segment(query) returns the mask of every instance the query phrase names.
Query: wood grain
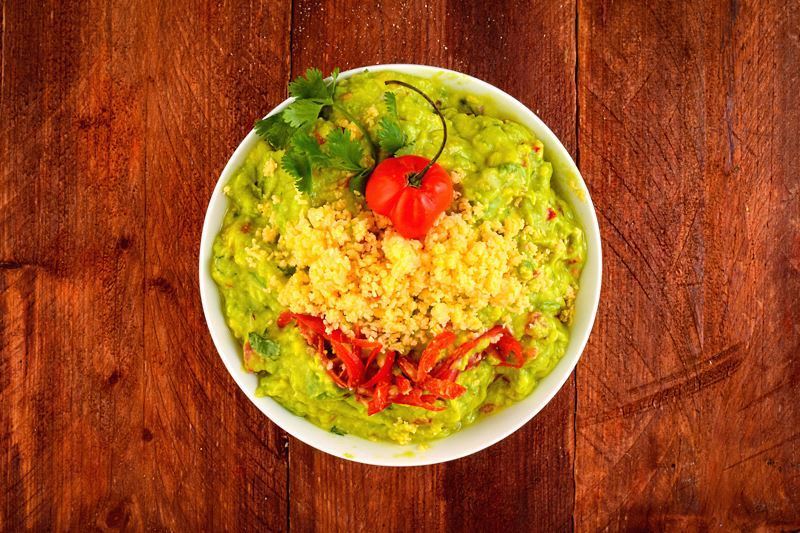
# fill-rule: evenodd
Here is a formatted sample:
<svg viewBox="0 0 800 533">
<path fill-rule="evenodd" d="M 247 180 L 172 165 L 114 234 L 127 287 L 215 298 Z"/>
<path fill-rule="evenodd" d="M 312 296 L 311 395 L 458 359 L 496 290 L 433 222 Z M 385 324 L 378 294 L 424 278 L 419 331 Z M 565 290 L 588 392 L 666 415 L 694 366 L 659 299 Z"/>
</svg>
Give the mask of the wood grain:
<svg viewBox="0 0 800 533">
<path fill-rule="evenodd" d="M 288 82 L 289 3 L 273 3 L 264 7 L 203 5 L 202 17 L 188 17 L 184 8 L 156 3 L 146 10 L 137 2 L 70 6 L 56 1 L 50 6 L 7 4 L 3 9 L 2 162 L 2 236 L 0 254 L 2 369 L 2 435 L 4 460 L 2 530 L 47 529 L 283 529 L 286 523 L 286 438 L 241 396 L 221 364 L 206 331 L 197 289 L 196 257 L 205 206 L 221 168 L 256 116 L 269 108 Z"/>
<path fill-rule="evenodd" d="M 787 2 L 545 1 L 525 2 L 299 0 L 169 3 L 149 1 L 5 2 L 0 15 L 0 530 L 534 531 L 597 530 L 788 530 L 800 528 L 800 205 L 796 154 L 800 152 L 800 5 Z M 222 166 L 254 120 L 285 97 L 287 81 L 310 65 L 328 69 L 391 62 L 419 62 L 466 71 L 506 90 L 539 114 L 577 158 L 596 205 L 604 239 L 604 291 L 595 332 L 574 377 L 534 420 L 502 443 L 469 458 L 439 466 L 399 470 L 364 466 L 328 457 L 285 435 L 248 402 L 220 363 L 205 327 L 197 289 L 196 260 L 205 206 Z"/>
<path fill-rule="evenodd" d="M 578 369 L 578 401 L 576 526 L 584 530 L 743 529 L 794 529 L 800 527 L 800 463 L 800 414 L 796 400 L 800 375 L 798 328 L 800 321 L 800 208 L 798 171 L 790 154 L 798 150 L 798 92 L 788 89 L 797 82 L 800 65 L 798 5 L 744 2 L 680 5 L 668 2 L 581 2 L 579 13 L 580 148 L 582 171 L 590 180 L 605 240 L 605 288 L 595 339 Z"/>
</svg>

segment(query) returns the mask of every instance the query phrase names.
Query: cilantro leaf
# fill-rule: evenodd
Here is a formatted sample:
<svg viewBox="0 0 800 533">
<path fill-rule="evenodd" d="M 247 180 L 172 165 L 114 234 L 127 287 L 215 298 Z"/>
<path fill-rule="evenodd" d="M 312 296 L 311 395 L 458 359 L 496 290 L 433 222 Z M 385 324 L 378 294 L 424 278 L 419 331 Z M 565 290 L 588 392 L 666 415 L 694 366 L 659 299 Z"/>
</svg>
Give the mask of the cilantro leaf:
<svg viewBox="0 0 800 533">
<path fill-rule="evenodd" d="M 305 76 L 301 76 L 290 82 L 288 87 L 290 95 L 298 99 L 324 99 L 331 97 L 321 71 L 315 68 L 310 68 L 306 70 Z"/>
<path fill-rule="evenodd" d="M 281 164 L 283 170 L 295 179 L 295 185 L 299 192 L 311 193 L 311 164 L 307 155 L 293 148 L 284 153 Z"/>
<path fill-rule="evenodd" d="M 270 359 L 276 359 L 280 354 L 280 346 L 275 342 L 269 339 L 263 337 L 251 331 L 248 336 L 248 340 L 252 349 L 262 357 Z"/>
<path fill-rule="evenodd" d="M 388 117 L 383 117 L 379 124 L 379 129 L 377 135 L 379 144 L 381 148 L 390 154 L 394 154 L 396 152 L 406 144 L 406 138 L 398 122 Z"/>
<path fill-rule="evenodd" d="M 330 432 L 338 435 L 343 436 L 347 434 L 344 430 L 341 429 L 334 425 L 330 428 Z"/>
<path fill-rule="evenodd" d="M 316 139 L 311 135 L 302 131 L 298 131 L 291 139 L 292 145 L 298 151 L 306 154 L 310 162 L 314 166 L 321 167 L 329 165 L 329 157 L 322 150 Z"/>
<path fill-rule="evenodd" d="M 395 117 L 398 117 L 397 109 L 396 94 L 390 91 L 385 93 L 384 94 L 384 101 L 388 112 Z"/>
<path fill-rule="evenodd" d="M 324 106 L 329 104 L 325 101 L 314 99 L 300 99 L 290 103 L 283 112 L 284 120 L 293 127 L 304 129 L 310 126 L 318 117 Z"/>
<path fill-rule="evenodd" d="M 363 150 L 361 144 L 357 141 L 352 139 L 348 130 L 335 129 L 326 137 L 326 146 L 330 159 L 329 163 L 332 167 L 344 170 L 357 171 L 362 170 L 361 161 L 363 154 Z"/>
<path fill-rule="evenodd" d="M 263 138 L 271 145 L 273 149 L 282 149 L 286 147 L 295 129 L 284 121 L 282 113 L 278 113 L 255 122 L 254 128 L 257 134 Z"/>
</svg>

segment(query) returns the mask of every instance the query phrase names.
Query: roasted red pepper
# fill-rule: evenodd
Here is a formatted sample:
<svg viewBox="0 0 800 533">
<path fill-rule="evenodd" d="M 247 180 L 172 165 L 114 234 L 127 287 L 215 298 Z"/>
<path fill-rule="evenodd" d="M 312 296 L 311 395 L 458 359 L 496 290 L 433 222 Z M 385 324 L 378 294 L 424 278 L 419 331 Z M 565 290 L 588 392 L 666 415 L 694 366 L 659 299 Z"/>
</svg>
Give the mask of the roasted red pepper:
<svg viewBox="0 0 800 533">
<path fill-rule="evenodd" d="M 444 399 L 454 399 L 460 396 L 467 391 L 465 387 L 457 383 L 452 382 L 435 378 L 428 378 L 419 386 L 424 390 L 429 392 Z"/>
<path fill-rule="evenodd" d="M 424 394 L 422 390 L 414 388 L 407 394 L 400 394 L 392 398 L 392 403 L 394 403 L 411 406 L 419 407 L 433 411 L 441 411 L 445 408 L 436 405 L 432 402 L 436 401 L 436 396 L 429 394 Z"/>
<path fill-rule="evenodd" d="M 428 375 L 435 365 L 441 351 L 450 346 L 455 340 L 455 335 L 449 331 L 445 331 L 434 338 L 423 351 L 418 366 L 417 380 L 421 380 Z"/>
<path fill-rule="evenodd" d="M 340 387 L 354 389 L 360 382 L 364 373 L 364 366 L 362 362 L 348 346 L 349 340 L 339 329 L 328 333 L 321 319 L 313 316 L 285 312 L 280 315 L 277 321 L 278 327 L 284 327 L 293 320 L 297 323 L 299 329 L 309 343 L 316 348 L 325 368 L 328 373 Z M 332 358 L 326 348 L 326 341 L 331 346 Z"/>
<path fill-rule="evenodd" d="M 390 405 L 389 392 L 390 384 L 387 380 L 376 385 L 372 397 L 368 402 L 367 411 L 368 415 L 373 415 L 381 411 Z"/>
<path fill-rule="evenodd" d="M 390 351 L 386 356 L 383 364 L 375 374 L 371 378 L 361 385 L 361 387 L 368 389 L 373 387 L 382 382 L 389 382 L 392 374 L 392 369 L 395 359 L 395 352 Z"/>
<path fill-rule="evenodd" d="M 436 336 L 423 351 L 416 365 L 407 357 L 398 357 L 394 351 L 388 351 L 381 364 L 377 363 L 379 354 L 383 349 L 382 344 L 357 337 L 353 338 L 347 336 L 341 330 L 327 331 L 321 318 L 287 312 L 278 316 L 277 325 L 282 328 L 294 321 L 303 336 L 317 351 L 328 373 L 338 386 L 355 391 L 357 398 L 366 403 L 369 416 L 378 413 L 393 403 L 418 407 L 438 412 L 444 408 L 436 403 L 439 399 L 450 400 L 457 398 L 466 392 L 466 387 L 454 382 L 462 370 L 455 365 L 483 341 L 489 340 L 488 346 L 472 355 L 466 365 L 465 369 L 472 368 L 487 356 L 492 355 L 498 358 L 501 366 L 521 367 L 528 356 L 521 345 L 504 326 L 495 326 L 483 334 L 458 346 L 452 353 L 437 364 L 442 352 L 451 346 L 456 339 L 452 332 L 446 331 Z M 366 378 L 374 362 L 378 367 L 370 377 Z M 401 372 L 394 374 L 395 362 Z"/>
</svg>

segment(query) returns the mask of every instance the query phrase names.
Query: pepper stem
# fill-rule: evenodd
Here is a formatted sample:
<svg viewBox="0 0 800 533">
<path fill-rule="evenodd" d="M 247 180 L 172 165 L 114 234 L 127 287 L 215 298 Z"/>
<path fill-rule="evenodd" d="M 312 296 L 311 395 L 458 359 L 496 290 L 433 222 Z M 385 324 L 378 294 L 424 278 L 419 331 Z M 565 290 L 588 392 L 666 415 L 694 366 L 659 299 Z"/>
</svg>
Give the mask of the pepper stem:
<svg viewBox="0 0 800 533">
<path fill-rule="evenodd" d="M 419 89 L 412 85 L 403 81 L 397 80 L 387 80 L 384 85 L 399 85 L 412 90 L 420 95 L 433 107 L 434 111 L 441 121 L 443 130 L 443 137 L 441 146 L 435 155 L 420 172 L 412 174 L 408 179 L 409 185 L 419 187 L 425 174 L 435 163 L 441 155 L 447 142 L 447 129 L 445 119 L 435 102 Z"/>
</svg>

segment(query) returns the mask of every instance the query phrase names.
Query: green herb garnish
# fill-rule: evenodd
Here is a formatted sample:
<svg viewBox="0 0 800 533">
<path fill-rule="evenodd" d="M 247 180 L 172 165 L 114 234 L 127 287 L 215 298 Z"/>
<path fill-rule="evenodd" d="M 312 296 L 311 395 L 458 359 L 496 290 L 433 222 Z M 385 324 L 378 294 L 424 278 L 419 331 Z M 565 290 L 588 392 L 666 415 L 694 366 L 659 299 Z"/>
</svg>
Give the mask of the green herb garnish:
<svg viewBox="0 0 800 533">
<path fill-rule="evenodd" d="M 295 130 L 293 127 L 285 122 L 281 113 L 278 113 L 256 122 L 254 128 L 258 135 L 265 139 L 274 149 L 284 149 Z"/>
<path fill-rule="evenodd" d="M 379 123 L 378 140 L 380 147 L 390 155 L 394 154 L 406 144 L 406 137 L 399 124 L 397 109 L 396 96 L 393 92 L 386 92 L 384 95 L 384 101 L 386 105 L 389 116 L 384 116 Z"/>
<path fill-rule="evenodd" d="M 269 359 L 276 359 L 280 354 L 280 346 L 275 342 L 269 339 L 263 337 L 251 331 L 248 336 L 248 340 L 252 349 L 262 357 Z"/>
<path fill-rule="evenodd" d="M 330 429 L 330 432 L 341 436 L 347 435 L 347 433 L 336 426 L 332 426 Z"/>
<path fill-rule="evenodd" d="M 301 192 L 308 193 L 312 192 L 312 170 L 322 168 L 332 168 L 353 173 L 349 179 L 349 186 L 352 192 L 364 193 L 366 182 L 378 159 L 377 149 L 368 132 L 347 110 L 333 102 L 339 70 L 335 68 L 328 81 L 324 79 L 320 70 L 312 68 L 289 84 L 289 93 L 296 99 L 281 112 L 256 122 L 254 128 L 275 150 L 286 150 L 282 158 L 281 169 L 294 178 L 296 188 Z M 372 151 L 373 161 L 372 166 L 363 166 L 365 155 L 362 142 L 352 138 L 349 131 L 337 128 L 326 137 L 323 148 L 318 139 L 308 133 L 321 114 L 326 115 L 326 109 L 334 109 L 358 127 Z M 405 137 L 396 120 L 396 101 L 393 94 L 386 96 L 387 107 L 395 117 L 394 122 L 381 123 L 379 134 L 381 147 L 391 154 L 404 145 Z"/>
</svg>

